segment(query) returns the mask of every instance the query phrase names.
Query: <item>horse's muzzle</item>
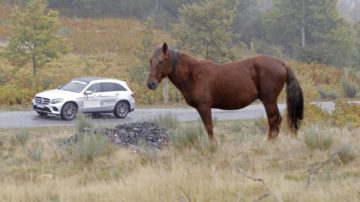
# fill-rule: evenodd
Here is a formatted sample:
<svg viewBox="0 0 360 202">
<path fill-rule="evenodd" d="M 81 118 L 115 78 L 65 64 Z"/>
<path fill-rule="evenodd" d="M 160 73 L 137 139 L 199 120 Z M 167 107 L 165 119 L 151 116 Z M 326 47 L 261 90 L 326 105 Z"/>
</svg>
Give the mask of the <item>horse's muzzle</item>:
<svg viewBox="0 0 360 202">
<path fill-rule="evenodd" d="M 154 82 L 149 82 L 147 85 L 149 89 L 154 90 L 156 90 L 157 86 L 158 85 Z"/>
</svg>

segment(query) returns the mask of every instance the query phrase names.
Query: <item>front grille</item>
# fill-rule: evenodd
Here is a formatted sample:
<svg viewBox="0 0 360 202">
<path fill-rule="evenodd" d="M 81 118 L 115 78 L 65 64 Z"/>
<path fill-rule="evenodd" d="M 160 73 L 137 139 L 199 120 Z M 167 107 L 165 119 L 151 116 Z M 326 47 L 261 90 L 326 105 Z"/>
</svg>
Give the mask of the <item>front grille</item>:
<svg viewBox="0 0 360 202">
<path fill-rule="evenodd" d="M 41 104 L 45 105 L 49 104 L 50 100 L 51 99 L 39 97 L 35 97 L 35 103 L 37 104 Z"/>
</svg>

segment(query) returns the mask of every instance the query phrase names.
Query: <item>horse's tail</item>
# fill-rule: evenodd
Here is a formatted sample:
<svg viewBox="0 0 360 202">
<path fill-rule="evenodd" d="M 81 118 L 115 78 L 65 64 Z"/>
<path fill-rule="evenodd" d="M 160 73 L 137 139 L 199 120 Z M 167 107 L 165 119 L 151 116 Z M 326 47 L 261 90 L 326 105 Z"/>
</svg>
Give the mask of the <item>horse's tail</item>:
<svg viewBox="0 0 360 202">
<path fill-rule="evenodd" d="M 290 129 L 296 133 L 300 126 L 301 122 L 303 118 L 304 108 L 304 102 L 303 93 L 300 85 L 299 82 L 289 67 L 287 67 L 287 78 L 286 83 L 287 105 L 287 112 L 288 124 L 290 128 Z"/>
</svg>

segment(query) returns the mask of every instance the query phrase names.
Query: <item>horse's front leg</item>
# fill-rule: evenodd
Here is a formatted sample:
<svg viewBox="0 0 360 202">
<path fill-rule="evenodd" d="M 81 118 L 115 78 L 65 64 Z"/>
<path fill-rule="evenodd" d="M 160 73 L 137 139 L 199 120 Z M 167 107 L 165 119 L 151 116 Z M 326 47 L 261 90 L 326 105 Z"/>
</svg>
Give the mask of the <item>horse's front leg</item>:
<svg viewBox="0 0 360 202">
<path fill-rule="evenodd" d="M 209 139 L 213 141 L 215 141 L 215 138 L 213 132 L 212 118 L 211 111 L 211 107 L 207 105 L 202 105 L 197 107 L 197 110 L 200 115 L 206 130 L 208 134 Z"/>
</svg>

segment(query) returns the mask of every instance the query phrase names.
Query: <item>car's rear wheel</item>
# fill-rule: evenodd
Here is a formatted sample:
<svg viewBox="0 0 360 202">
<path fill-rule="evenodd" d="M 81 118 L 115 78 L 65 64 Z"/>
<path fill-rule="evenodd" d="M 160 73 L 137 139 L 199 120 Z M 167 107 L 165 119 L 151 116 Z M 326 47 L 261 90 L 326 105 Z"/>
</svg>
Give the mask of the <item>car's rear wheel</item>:
<svg viewBox="0 0 360 202">
<path fill-rule="evenodd" d="M 42 112 L 37 111 L 37 113 L 41 116 L 46 116 L 47 114 L 48 113 Z"/>
<path fill-rule="evenodd" d="M 118 118 L 124 118 L 128 115 L 130 108 L 127 102 L 123 101 L 121 101 L 117 103 L 114 109 L 114 115 Z"/>
<path fill-rule="evenodd" d="M 71 102 L 68 102 L 70 103 L 66 103 L 62 108 L 61 113 L 61 118 L 65 120 L 71 120 L 75 118 L 77 112 L 77 108 L 76 104 L 75 104 Z"/>
</svg>

